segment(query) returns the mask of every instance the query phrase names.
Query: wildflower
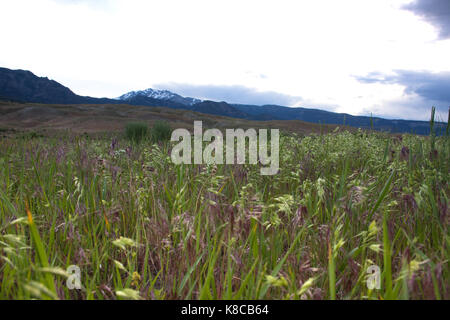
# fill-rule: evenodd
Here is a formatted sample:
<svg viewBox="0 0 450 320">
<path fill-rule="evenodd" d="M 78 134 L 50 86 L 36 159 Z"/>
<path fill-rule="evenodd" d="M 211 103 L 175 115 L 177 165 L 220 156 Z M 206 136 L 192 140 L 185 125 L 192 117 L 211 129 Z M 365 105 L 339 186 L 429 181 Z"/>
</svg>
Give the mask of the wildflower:
<svg viewBox="0 0 450 320">
<path fill-rule="evenodd" d="M 141 279 L 141 277 L 139 273 L 135 271 L 136 272 L 133 272 L 132 276 L 132 280 L 131 285 L 136 288 L 137 287 L 139 286 Z"/>
</svg>

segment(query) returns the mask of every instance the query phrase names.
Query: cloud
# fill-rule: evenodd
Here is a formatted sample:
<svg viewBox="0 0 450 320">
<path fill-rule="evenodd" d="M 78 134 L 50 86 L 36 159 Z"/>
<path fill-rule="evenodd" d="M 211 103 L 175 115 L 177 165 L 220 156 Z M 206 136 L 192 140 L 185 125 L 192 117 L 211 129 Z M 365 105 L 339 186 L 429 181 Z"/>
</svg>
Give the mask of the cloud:
<svg viewBox="0 0 450 320">
<path fill-rule="evenodd" d="M 441 114 L 445 114 L 450 104 L 450 72 L 433 73 L 426 71 L 417 71 L 395 70 L 393 74 L 386 75 L 386 74 L 375 72 L 370 73 L 366 76 L 359 77 L 355 77 L 359 82 L 370 84 L 375 84 L 377 83 L 391 85 L 400 85 L 404 87 L 404 92 L 405 96 L 395 101 L 391 101 L 386 104 L 399 109 L 401 103 L 403 108 L 412 112 L 427 112 L 432 105 L 435 105 L 438 110 Z"/>
<path fill-rule="evenodd" d="M 111 0 L 51 0 L 54 2 L 64 5 L 85 5 L 95 9 L 107 9 L 109 8 L 111 4 Z"/>
<path fill-rule="evenodd" d="M 416 0 L 409 4 L 403 6 L 403 9 L 410 11 L 424 19 L 434 26 L 439 30 L 439 39 L 450 39 L 450 0 Z"/>
<path fill-rule="evenodd" d="M 450 104 L 450 72 L 433 73 L 425 71 L 418 71 L 396 70 L 393 75 L 386 75 L 375 72 L 369 73 L 369 76 L 360 77 L 356 77 L 357 80 L 364 83 L 400 84 L 400 85 L 405 86 L 405 93 L 410 94 L 414 93 L 428 100 L 440 101 L 445 103 Z"/>
<path fill-rule="evenodd" d="M 297 104 L 302 101 L 302 98 L 298 96 L 293 96 L 271 91 L 263 91 L 239 85 L 196 85 L 180 83 L 166 83 L 154 85 L 155 88 L 168 90 L 179 94 L 183 96 L 193 97 L 207 100 L 220 101 L 225 101 L 229 103 L 244 104 L 260 105 L 275 104 L 285 106 L 292 106 Z"/>
</svg>

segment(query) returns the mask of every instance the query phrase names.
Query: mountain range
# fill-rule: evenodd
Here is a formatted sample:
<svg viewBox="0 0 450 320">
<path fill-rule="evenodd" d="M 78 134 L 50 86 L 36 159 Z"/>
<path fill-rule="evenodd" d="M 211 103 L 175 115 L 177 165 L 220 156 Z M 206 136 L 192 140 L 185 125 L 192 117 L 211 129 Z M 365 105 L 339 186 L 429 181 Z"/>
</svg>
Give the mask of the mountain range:
<svg viewBox="0 0 450 320">
<path fill-rule="evenodd" d="M 207 114 L 224 116 L 243 119 L 264 121 L 273 120 L 300 120 L 315 123 L 345 125 L 363 128 L 370 128 L 397 133 L 429 134 L 429 121 L 395 120 L 385 119 L 376 117 L 358 116 L 321 110 L 298 107 L 294 108 L 276 105 L 267 105 L 259 106 L 255 105 L 233 104 L 180 96 L 167 90 L 148 89 L 140 91 L 131 91 L 115 99 L 107 98 L 96 98 L 77 95 L 68 88 L 57 82 L 44 77 L 38 77 L 29 71 L 21 70 L 12 70 L 5 68 L 0 68 L 0 100 L 49 104 L 125 104 L 137 106 L 160 107 L 189 110 Z M 437 133 L 444 128 L 445 123 L 436 123 Z"/>
</svg>

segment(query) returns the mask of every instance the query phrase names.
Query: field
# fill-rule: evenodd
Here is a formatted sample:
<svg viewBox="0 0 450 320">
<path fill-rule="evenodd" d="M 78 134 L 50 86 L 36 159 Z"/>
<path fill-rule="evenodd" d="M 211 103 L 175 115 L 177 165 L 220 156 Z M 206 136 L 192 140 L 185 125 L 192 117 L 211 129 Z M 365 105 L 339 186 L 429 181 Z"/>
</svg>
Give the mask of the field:
<svg viewBox="0 0 450 320">
<path fill-rule="evenodd" d="M 84 130 L 25 134 L 4 129 L 5 135 L 0 140 L 0 299 L 361 299 L 449 299 L 449 168 L 450 141 L 448 137 L 427 137 L 327 128 L 323 130 L 317 126 L 307 134 L 297 132 L 281 134 L 280 143 L 280 173 L 274 176 L 260 176 L 259 165 L 174 165 L 170 158 L 171 143 L 144 141 L 138 144 L 124 139 L 122 122 L 117 122 L 109 133 L 86 134 Z M 79 266 L 82 290 L 69 290 L 67 280 L 72 278 L 67 268 L 72 265 Z M 380 289 L 367 287 L 370 266 L 380 269 Z"/>
<path fill-rule="evenodd" d="M 31 103 L 18 103 L 4 102 L 0 101 L 0 136 L 9 130 L 34 132 L 38 134 L 49 134 L 69 130 L 74 133 L 122 132 L 128 122 L 137 121 L 144 121 L 151 125 L 156 121 L 161 120 L 166 121 L 174 128 L 191 128 L 194 121 L 202 121 L 207 126 L 214 128 L 273 128 L 300 134 L 330 132 L 336 129 L 337 125 L 319 125 L 298 120 L 278 121 L 252 121 L 194 112 L 189 110 L 174 109 L 162 107 L 155 107 L 120 105 L 51 105 Z"/>
</svg>

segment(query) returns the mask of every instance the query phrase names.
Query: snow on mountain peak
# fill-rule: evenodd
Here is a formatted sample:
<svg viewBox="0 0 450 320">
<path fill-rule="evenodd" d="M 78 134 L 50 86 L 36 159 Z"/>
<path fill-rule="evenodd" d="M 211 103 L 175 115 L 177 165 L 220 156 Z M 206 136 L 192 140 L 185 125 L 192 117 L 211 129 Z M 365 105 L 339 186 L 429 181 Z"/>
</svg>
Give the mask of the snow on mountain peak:
<svg viewBox="0 0 450 320">
<path fill-rule="evenodd" d="M 194 98 L 184 97 L 166 90 L 160 90 L 150 88 L 138 91 L 132 91 L 127 93 L 123 95 L 118 98 L 120 100 L 129 100 L 134 98 L 138 96 L 142 96 L 154 99 L 163 100 L 168 100 L 187 105 L 193 105 L 202 101 L 202 100 Z"/>
</svg>

